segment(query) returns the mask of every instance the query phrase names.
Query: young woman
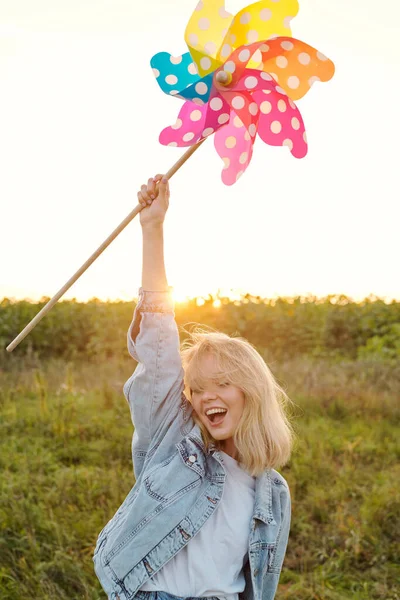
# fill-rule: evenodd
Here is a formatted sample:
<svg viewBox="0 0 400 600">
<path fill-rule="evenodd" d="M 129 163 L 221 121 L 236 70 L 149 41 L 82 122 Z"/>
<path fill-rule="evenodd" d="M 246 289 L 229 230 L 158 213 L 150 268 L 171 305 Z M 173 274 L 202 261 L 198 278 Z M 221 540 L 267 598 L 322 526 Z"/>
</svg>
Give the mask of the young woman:
<svg viewBox="0 0 400 600">
<path fill-rule="evenodd" d="M 272 600 L 275 596 L 288 541 L 291 515 L 291 500 L 287 481 L 273 468 L 283 466 L 290 458 L 294 433 L 284 410 L 287 398 L 274 379 L 263 359 L 248 341 L 208 329 L 194 330 L 180 349 L 178 329 L 174 317 L 174 306 L 165 271 L 163 251 L 163 223 L 169 203 L 168 180 L 159 175 L 143 186 L 138 194 L 143 240 L 143 275 L 139 298 L 127 336 L 128 351 L 139 364 L 124 386 L 124 393 L 129 405 L 134 426 L 132 456 L 136 482 L 121 506 L 99 535 L 93 558 L 95 571 L 110 600 L 174 600 L 186 598 L 204 598 L 228 600 Z"/>
</svg>

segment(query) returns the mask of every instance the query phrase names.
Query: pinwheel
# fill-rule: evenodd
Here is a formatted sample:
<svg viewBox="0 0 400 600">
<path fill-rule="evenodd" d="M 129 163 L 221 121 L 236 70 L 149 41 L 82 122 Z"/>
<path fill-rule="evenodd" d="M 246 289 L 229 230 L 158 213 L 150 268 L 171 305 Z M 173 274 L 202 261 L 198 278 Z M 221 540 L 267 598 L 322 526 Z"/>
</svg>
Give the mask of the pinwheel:
<svg viewBox="0 0 400 600">
<path fill-rule="evenodd" d="M 244 8 L 234 18 L 225 8 L 225 0 L 200 0 L 186 28 L 185 41 L 190 51 L 176 58 L 165 52 L 157 53 L 150 62 L 162 91 L 185 100 L 175 124 L 161 131 L 160 143 L 170 146 L 191 146 L 215 133 L 215 148 L 224 162 L 222 181 L 228 185 L 235 183 L 247 168 L 251 160 L 256 134 L 268 145 L 288 147 L 294 157 L 301 158 L 307 154 L 307 141 L 303 119 L 294 101 L 302 98 L 316 81 L 328 81 L 334 75 L 334 65 L 326 56 L 304 42 L 291 37 L 290 21 L 298 12 L 298 0 L 262 0 Z"/>
<path fill-rule="evenodd" d="M 151 59 L 151 65 L 162 91 L 185 101 L 174 124 L 160 132 L 160 143 L 170 146 L 189 146 L 188 150 L 164 175 L 169 179 L 210 135 L 215 134 L 215 147 L 224 163 L 222 181 L 230 186 L 239 179 L 250 163 L 257 134 L 267 145 L 287 147 L 295 158 L 303 158 L 307 152 L 307 141 L 303 119 L 294 101 L 302 98 L 316 81 L 328 81 L 334 75 L 334 65 L 326 56 L 304 42 L 291 37 L 290 21 L 298 12 L 298 0 L 262 0 L 243 9 L 234 17 L 226 11 L 224 0 L 200 0 L 186 28 L 185 39 L 190 51 L 176 58 L 165 52 L 158 53 Z M 6 348 L 9 353 L 19 344 L 62 296 L 140 211 L 143 206 L 137 205 L 89 258 Z"/>
</svg>

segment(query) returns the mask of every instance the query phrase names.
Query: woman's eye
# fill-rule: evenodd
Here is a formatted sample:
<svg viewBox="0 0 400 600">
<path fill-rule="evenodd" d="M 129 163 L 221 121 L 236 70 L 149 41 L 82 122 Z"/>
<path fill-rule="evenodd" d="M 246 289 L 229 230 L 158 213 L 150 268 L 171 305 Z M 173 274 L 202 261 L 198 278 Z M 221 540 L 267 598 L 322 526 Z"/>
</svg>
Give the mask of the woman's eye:
<svg viewBox="0 0 400 600">
<path fill-rule="evenodd" d="M 217 384 L 221 387 L 225 387 L 229 385 L 229 383 L 227 382 L 220 382 Z"/>
</svg>

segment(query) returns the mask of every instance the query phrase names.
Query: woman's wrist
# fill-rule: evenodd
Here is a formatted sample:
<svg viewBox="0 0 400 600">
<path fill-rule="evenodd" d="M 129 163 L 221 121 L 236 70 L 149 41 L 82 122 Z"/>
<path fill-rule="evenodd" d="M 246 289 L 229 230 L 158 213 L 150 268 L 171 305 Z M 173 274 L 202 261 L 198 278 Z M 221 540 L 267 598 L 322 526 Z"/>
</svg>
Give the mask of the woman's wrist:
<svg viewBox="0 0 400 600">
<path fill-rule="evenodd" d="M 161 223 L 150 223 L 143 225 L 142 226 L 142 230 L 143 234 L 154 233 L 159 233 L 163 231 L 164 222 Z"/>
</svg>

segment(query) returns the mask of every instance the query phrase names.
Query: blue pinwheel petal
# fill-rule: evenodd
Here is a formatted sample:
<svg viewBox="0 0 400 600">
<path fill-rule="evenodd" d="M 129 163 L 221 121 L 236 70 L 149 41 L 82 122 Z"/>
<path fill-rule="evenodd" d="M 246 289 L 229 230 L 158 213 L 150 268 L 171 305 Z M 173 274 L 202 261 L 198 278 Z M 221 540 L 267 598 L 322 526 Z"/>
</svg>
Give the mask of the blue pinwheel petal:
<svg viewBox="0 0 400 600">
<path fill-rule="evenodd" d="M 152 57 L 150 63 L 157 81 L 163 92 L 169 95 L 180 95 L 181 91 L 199 81 L 199 77 L 197 69 L 189 52 L 175 58 L 166 52 L 160 52 Z"/>
<path fill-rule="evenodd" d="M 180 92 L 180 96 L 195 103 L 199 104 L 203 104 L 208 102 L 212 88 L 213 72 L 204 77 Z"/>
</svg>

